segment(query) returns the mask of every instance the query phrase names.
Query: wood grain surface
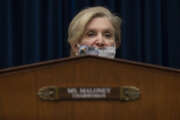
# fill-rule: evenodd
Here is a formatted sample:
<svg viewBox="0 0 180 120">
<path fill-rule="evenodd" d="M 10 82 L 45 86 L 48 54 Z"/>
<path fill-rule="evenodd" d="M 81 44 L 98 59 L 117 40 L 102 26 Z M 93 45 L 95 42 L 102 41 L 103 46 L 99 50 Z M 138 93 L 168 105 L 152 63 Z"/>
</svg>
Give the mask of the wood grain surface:
<svg viewBox="0 0 180 120">
<path fill-rule="evenodd" d="M 0 120 L 132 120 L 180 120 L 180 71 L 175 69 L 168 68 L 127 61 L 125 60 L 114 60 L 91 56 L 86 56 L 84 57 L 80 57 L 58 60 L 31 65 L 9 69 L 3 70 L 0 71 Z M 65 87 L 87 86 L 103 87 L 107 86 L 116 87 L 124 85 L 131 86 L 135 86 L 140 89 L 141 97 L 139 100 L 131 102 L 110 101 L 104 100 L 95 100 L 65 101 L 49 102 L 40 100 L 37 94 L 38 91 L 41 87 L 53 85 Z"/>
</svg>

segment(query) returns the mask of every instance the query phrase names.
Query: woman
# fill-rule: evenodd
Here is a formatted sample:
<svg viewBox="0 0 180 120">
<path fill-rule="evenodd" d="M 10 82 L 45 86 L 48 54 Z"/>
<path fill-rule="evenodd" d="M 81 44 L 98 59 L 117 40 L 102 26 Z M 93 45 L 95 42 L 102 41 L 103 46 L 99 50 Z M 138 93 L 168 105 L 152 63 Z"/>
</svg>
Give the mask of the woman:
<svg viewBox="0 0 180 120">
<path fill-rule="evenodd" d="M 80 55 L 82 51 L 80 51 L 85 49 L 88 51 L 88 50 L 92 52 L 88 52 L 94 54 L 97 53 L 96 55 L 113 58 L 115 56 L 116 48 L 118 48 L 120 44 L 121 38 L 120 40 L 121 34 L 120 26 L 121 24 L 121 19 L 117 16 L 113 15 L 109 10 L 103 7 L 93 7 L 82 10 L 78 13 L 74 18 L 70 24 L 68 31 L 68 40 L 71 46 L 71 56 Z M 80 48 L 85 48 L 83 49 Z"/>
</svg>

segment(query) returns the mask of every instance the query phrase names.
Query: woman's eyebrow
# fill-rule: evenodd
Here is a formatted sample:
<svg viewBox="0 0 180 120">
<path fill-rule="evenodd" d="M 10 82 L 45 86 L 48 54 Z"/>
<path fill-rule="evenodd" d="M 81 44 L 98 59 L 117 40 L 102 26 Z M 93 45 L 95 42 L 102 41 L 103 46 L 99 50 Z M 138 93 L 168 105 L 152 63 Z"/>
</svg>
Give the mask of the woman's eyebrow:
<svg viewBox="0 0 180 120">
<path fill-rule="evenodd" d="M 96 29 L 92 28 L 87 28 L 86 31 L 96 31 Z"/>
<path fill-rule="evenodd" d="M 85 34 L 89 33 L 90 32 L 96 32 L 96 30 L 94 29 L 87 29 L 86 31 L 85 29 Z"/>
<path fill-rule="evenodd" d="M 113 33 L 115 31 L 112 29 L 106 29 L 102 32 L 108 32 Z"/>
<path fill-rule="evenodd" d="M 87 28 L 86 31 L 96 31 L 98 29 L 92 28 Z M 107 28 L 102 31 L 109 31 L 113 32 L 115 31 L 111 28 Z"/>
</svg>

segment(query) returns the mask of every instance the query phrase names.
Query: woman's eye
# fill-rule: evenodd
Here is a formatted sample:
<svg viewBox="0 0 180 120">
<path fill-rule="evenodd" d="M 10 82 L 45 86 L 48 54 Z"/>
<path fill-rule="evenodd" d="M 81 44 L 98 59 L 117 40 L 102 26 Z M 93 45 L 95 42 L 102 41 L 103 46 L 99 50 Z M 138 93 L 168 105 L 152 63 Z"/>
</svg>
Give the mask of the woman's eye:
<svg viewBox="0 0 180 120">
<path fill-rule="evenodd" d="M 110 33 L 105 33 L 105 37 L 107 38 L 111 38 L 112 36 L 112 34 Z"/>
<path fill-rule="evenodd" d="M 88 37 L 92 37 L 96 35 L 96 33 L 94 32 L 88 32 L 87 35 Z"/>
</svg>

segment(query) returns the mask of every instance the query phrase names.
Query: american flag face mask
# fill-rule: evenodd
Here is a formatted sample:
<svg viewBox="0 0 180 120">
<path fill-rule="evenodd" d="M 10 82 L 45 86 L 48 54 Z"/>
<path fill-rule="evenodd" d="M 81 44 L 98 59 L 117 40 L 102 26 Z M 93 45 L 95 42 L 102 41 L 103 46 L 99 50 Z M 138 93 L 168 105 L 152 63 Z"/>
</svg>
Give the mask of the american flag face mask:
<svg viewBox="0 0 180 120">
<path fill-rule="evenodd" d="M 116 51 L 116 47 L 115 46 L 100 48 L 99 48 L 83 45 L 79 45 L 79 50 L 77 55 L 95 55 L 103 57 L 111 58 L 115 58 Z"/>
</svg>

